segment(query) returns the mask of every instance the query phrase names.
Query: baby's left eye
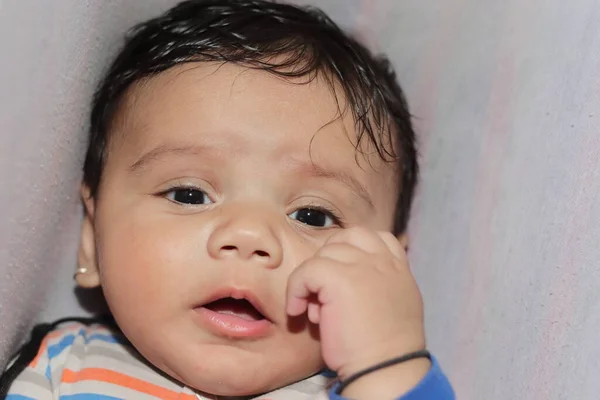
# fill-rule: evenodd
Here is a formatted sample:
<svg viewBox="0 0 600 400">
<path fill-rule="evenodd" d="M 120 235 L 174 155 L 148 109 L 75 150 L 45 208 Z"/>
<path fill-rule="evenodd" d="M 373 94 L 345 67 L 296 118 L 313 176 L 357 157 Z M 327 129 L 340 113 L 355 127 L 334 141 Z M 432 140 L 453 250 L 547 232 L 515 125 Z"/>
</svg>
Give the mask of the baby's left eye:
<svg viewBox="0 0 600 400">
<path fill-rule="evenodd" d="M 174 188 L 164 193 L 165 197 L 173 202 L 185 205 L 203 205 L 212 203 L 212 202 L 206 193 L 202 190 L 194 188 L 188 187 L 182 187 L 180 188 Z"/>
<path fill-rule="evenodd" d="M 337 224 L 337 218 L 331 213 L 327 211 L 314 208 L 303 208 L 290 213 L 289 217 L 307 225 L 314 227 L 325 228 L 333 226 Z"/>
</svg>

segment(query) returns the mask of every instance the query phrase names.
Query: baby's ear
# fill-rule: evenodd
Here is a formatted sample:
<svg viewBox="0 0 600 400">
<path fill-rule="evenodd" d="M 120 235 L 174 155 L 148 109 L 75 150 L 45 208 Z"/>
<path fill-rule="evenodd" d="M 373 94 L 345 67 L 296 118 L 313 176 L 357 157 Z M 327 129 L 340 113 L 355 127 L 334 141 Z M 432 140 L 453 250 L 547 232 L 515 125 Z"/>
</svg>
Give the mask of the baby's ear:
<svg viewBox="0 0 600 400">
<path fill-rule="evenodd" d="M 397 238 L 406 252 L 408 249 L 408 243 L 409 245 L 408 235 L 405 233 L 398 235 Z"/>
<path fill-rule="evenodd" d="M 95 243 L 94 220 L 95 204 L 95 200 L 90 194 L 89 188 L 86 184 L 82 184 L 80 193 L 84 207 L 84 216 L 82 224 L 79 250 L 78 255 L 78 267 L 75 275 L 75 279 L 78 286 L 85 288 L 94 288 L 100 286 L 100 279 L 96 256 Z"/>
</svg>

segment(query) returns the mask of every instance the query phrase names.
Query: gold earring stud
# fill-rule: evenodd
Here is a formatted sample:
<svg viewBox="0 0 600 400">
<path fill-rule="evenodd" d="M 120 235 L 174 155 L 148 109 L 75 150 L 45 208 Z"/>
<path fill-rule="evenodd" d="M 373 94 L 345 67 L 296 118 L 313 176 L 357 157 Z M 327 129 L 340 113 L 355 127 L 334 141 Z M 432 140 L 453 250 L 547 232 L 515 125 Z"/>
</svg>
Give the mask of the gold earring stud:
<svg viewBox="0 0 600 400">
<path fill-rule="evenodd" d="M 73 277 L 73 279 L 75 279 L 80 275 L 86 274 L 88 272 L 88 268 L 84 267 L 79 267 L 76 271 Z"/>
</svg>

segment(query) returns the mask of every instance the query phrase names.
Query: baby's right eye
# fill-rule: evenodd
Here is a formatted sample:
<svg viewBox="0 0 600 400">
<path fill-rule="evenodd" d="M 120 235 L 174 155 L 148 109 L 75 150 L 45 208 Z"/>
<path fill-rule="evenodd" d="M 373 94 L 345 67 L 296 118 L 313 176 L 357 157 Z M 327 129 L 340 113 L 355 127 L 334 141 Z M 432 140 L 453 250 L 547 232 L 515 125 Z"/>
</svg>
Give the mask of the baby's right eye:
<svg viewBox="0 0 600 400">
<path fill-rule="evenodd" d="M 207 194 L 203 191 L 199 189 L 190 187 L 181 187 L 177 188 L 174 188 L 167 191 L 163 194 L 167 199 L 176 203 L 187 205 L 200 205 L 211 204 L 212 202 Z"/>
</svg>

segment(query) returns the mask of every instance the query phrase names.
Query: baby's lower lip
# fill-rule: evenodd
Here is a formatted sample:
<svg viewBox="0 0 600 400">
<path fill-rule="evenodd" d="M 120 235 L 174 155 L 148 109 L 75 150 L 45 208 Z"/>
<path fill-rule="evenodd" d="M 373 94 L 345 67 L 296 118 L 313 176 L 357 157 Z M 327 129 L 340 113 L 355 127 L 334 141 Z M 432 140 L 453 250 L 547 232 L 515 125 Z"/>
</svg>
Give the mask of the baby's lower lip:
<svg viewBox="0 0 600 400">
<path fill-rule="evenodd" d="M 258 338 L 267 336 L 270 332 L 271 328 L 273 324 L 267 319 L 255 320 L 249 320 L 230 314 L 225 314 L 214 311 L 204 307 L 197 307 L 194 310 L 204 325 L 205 325 L 216 334 L 229 337 L 242 338 Z"/>
</svg>

